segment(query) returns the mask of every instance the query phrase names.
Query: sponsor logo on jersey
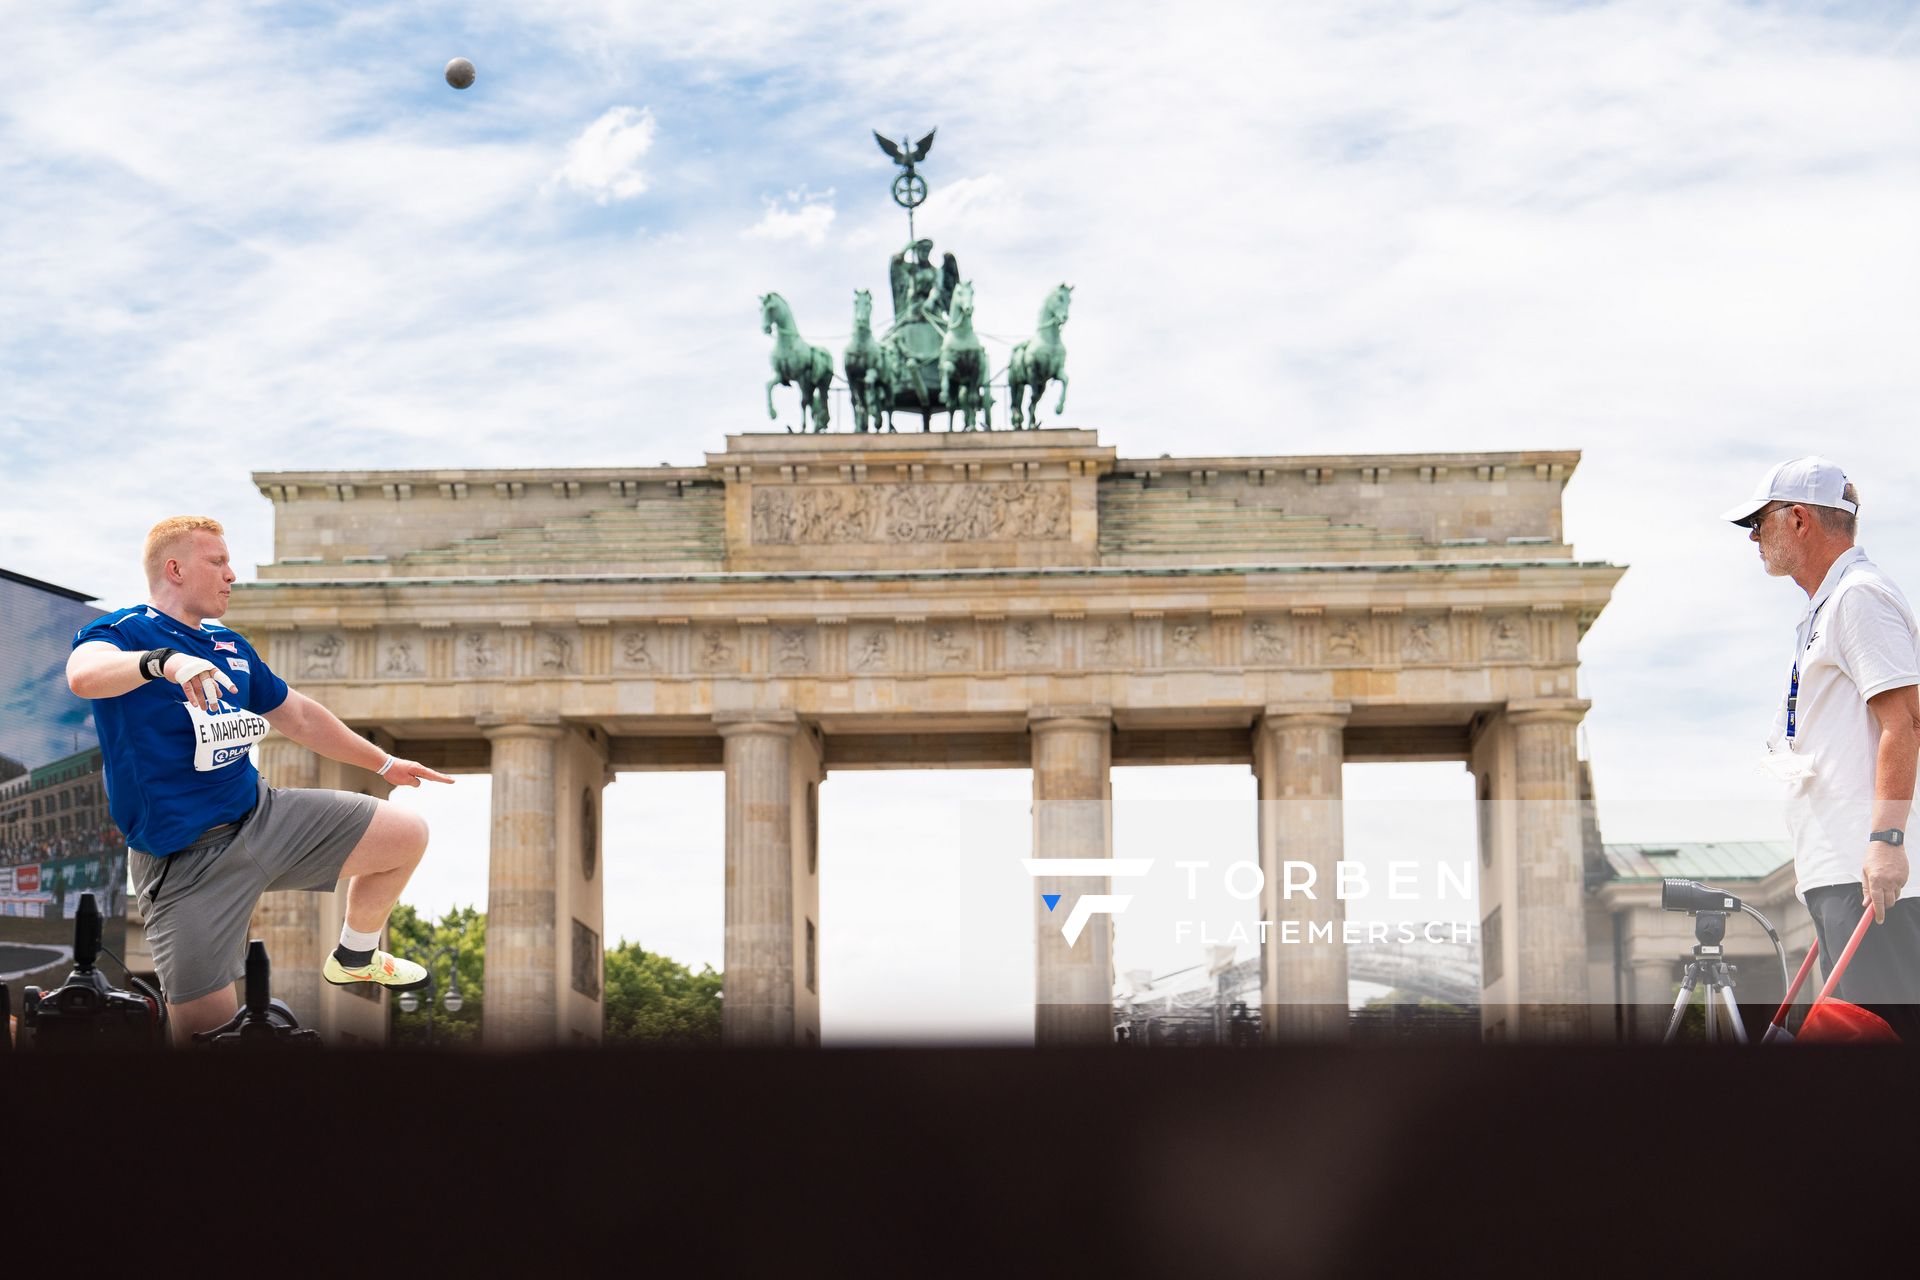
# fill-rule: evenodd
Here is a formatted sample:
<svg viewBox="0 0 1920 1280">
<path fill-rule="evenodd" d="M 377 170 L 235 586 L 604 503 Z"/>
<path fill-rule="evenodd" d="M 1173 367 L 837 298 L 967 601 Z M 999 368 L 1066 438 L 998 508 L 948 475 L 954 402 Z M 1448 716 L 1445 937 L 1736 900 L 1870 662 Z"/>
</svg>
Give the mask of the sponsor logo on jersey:
<svg viewBox="0 0 1920 1280">
<path fill-rule="evenodd" d="M 217 652 L 226 652 L 238 654 L 237 642 L 216 640 L 213 643 L 213 649 Z"/>
<path fill-rule="evenodd" d="M 233 764 L 245 759 L 251 746 L 269 733 L 271 728 L 267 721 L 256 714 L 236 708 L 218 710 L 211 714 L 201 711 L 189 703 L 182 703 L 192 720 L 195 738 L 195 770 L 206 772 Z"/>
<path fill-rule="evenodd" d="M 250 665 L 248 660 L 236 657 L 226 659 L 230 668 L 237 671 L 246 672 L 250 672 Z"/>
</svg>

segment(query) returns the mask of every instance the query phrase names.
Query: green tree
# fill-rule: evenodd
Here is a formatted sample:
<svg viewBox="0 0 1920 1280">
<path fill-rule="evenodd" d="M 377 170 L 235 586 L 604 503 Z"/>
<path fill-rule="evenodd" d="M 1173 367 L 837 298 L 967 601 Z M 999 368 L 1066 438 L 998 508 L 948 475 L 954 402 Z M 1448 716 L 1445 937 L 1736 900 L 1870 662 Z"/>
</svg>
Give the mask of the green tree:
<svg viewBox="0 0 1920 1280">
<path fill-rule="evenodd" d="M 435 1002 L 432 1018 L 433 1044 L 440 1046 L 478 1043 L 484 1007 L 483 981 L 486 925 L 486 914 L 470 906 L 451 911 L 436 923 L 423 918 L 412 906 L 398 904 L 389 920 L 387 949 L 394 954 L 425 964 L 433 953 L 446 946 L 457 946 L 457 951 L 439 956 L 432 966 L 433 985 L 418 992 L 424 1006 L 410 1015 L 402 1011 L 397 997 L 389 1000 L 391 1044 L 396 1047 L 426 1047 L 429 1017 L 424 1005 L 429 993 Z M 448 1013 L 440 1002 L 448 991 L 451 972 L 457 962 L 462 1007 L 458 1013 Z"/>
<path fill-rule="evenodd" d="M 604 990 L 605 1044 L 612 1046 L 718 1046 L 720 1038 L 722 974 L 705 964 L 697 974 L 687 966 L 623 940 L 605 953 Z M 486 913 L 470 906 L 451 911 L 436 923 L 405 903 L 397 905 L 389 921 L 387 950 L 423 963 L 440 948 L 456 944 L 462 1009 L 454 1015 L 435 1003 L 432 1026 L 434 1046 L 473 1045 L 481 1039 Z M 427 1047 L 426 988 L 421 989 L 423 1007 L 411 1014 L 402 1012 L 397 998 L 389 1000 L 391 1044 L 397 1047 Z M 455 956 L 449 952 L 434 961 L 432 994 L 436 1003 L 444 997 Z"/>
<path fill-rule="evenodd" d="M 1394 988 L 1385 995 L 1368 998 L 1363 1007 L 1369 1010 L 1393 1010 L 1399 1008 L 1413 1008 L 1425 1013 L 1460 1014 L 1466 1012 L 1454 1004 L 1436 998 L 1420 995 Z"/>
<path fill-rule="evenodd" d="M 654 1046 L 699 1047 L 717 1046 L 720 1041 L 722 974 L 706 964 L 697 974 L 682 964 L 623 940 L 605 953 L 604 982 L 605 1043 L 610 1046 Z"/>
</svg>

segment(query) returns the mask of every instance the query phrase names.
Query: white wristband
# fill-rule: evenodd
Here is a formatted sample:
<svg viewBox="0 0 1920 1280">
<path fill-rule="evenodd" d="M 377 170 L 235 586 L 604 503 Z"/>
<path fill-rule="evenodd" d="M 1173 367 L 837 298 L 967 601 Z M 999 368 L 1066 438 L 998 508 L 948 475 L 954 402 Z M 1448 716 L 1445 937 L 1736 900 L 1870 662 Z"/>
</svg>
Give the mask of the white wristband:
<svg viewBox="0 0 1920 1280">
<path fill-rule="evenodd" d="M 377 776 L 385 776 L 394 763 L 396 758 L 389 754 L 385 762 L 379 769 L 375 771 Z"/>
</svg>

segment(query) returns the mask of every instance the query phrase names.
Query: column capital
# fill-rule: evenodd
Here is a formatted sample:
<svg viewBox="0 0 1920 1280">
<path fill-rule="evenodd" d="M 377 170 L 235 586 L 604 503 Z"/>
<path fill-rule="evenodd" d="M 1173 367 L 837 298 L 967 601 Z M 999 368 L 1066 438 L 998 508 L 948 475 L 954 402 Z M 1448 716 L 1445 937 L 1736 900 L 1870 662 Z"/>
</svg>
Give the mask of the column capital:
<svg viewBox="0 0 1920 1280">
<path fill-rule="evenodd" d="M 558 714 L 536 714 L 516 716 L 489 714 L 476 717 L 475 724 L 489 741 L 516 738 L 557 739 L 565 731 Z"/>
<path fill-rule="evenodd" d="M 788 737 L 796 736 L 800 729 L 800 720 L 793 710 L 740 710 L 715 712 L 712 718 L 718 732 L 724 738 L 743 735 L 758 735 Z"/>
<path fill-rule="evenodd" d="M 1505 713 L 1509 723 L 1518 726 L 1555 723 L 1576 724 L 1582 720 L 1591 706 L 1590 700 L 1560 698 L 1554 699 L 1513 700 L 1508 702 Z"/>
<path fill-rule="evenodd" d="M 1301 702 L 1297 703 L 1269 703 L 1260 711 L 1257 725 L 1262 729 L 1274 731 L 1291 726 L 1330 728 L 1344 728 L 1351 713 L 1351 704 L 1347 702 Z"/>
<path fill-rule="evenodd" d="M 1028 723 L 1031 733 L 1056 731 L 1107 732 L 1112 728 L 1112 711 L 1110 707 L 1084 705 L 1036 707 L 1028 709 Z"/>
</svg>

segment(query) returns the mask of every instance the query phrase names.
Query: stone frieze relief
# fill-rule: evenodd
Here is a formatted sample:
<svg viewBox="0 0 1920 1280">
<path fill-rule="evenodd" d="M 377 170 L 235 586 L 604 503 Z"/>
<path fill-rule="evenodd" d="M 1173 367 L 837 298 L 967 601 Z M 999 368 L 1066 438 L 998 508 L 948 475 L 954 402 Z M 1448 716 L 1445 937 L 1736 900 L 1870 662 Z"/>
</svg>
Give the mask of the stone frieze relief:
<svg viewBox="0 0 1920 1280">
<path fill-rule="evenodd" d="M 621 631 L 617 637 L 615 653 L 616 665 L 622 669 L 638 671 L 653 671 L 659 669 L 660 661 L 654 647 L 656 637 L 650 630 L 634 628 Z"/>
<path fill-rule="evenodd" d="M 1069 536 L 1068 487 L 1065 483 L 1039 481 L 756 486 L 751 499 L 751 537 L 757 545 L 890 544 L 1064 540 Z"/>
<path fill-rule="evenodd" d="M 1255 614 L 1228 622 L 1188 614 L 1151 622 L 1097 615 L 1079 624 L 1078 643 L 1056 643 L 1056 625 L 1045 619 L 994 620 L 990 631 L 974 618 L 930 619 L 918 648 L 896 634 L 892 625 L 856 624 L 844 642 L 846 672 L 865 674 L 914 670 L 966 672 L 997 670 L 1165 670 L 1220 664 L 1223 654 L 1238 652 L 1246 669 L 1370 665 L 1381 661 L 1412 666 L 1467 660 L 1497 665 L 1528 661 L 1536 644 L 1528 616 L 1502 612 L 1471 624 L 1458 652 L 1447 619 L 1424 614 L 1396 621 L 1385 629 L 1383 654 L 1374 654 L 1375 624 L 1363 616 L 1336 614 L 1304 621 L 1284 614 Z M 668 676 L 730 673 L 751 665 L 754 676 L 833 676 L 840 668 L 825 658 L 839 638 L 810 623 L 794 622 L 770 627 L 761 659 L 743 663 L 741 634 L 733 623 L 698 625 L 671 646 L 663 629 L 649 622 L 615 627 L 607 642 L 612 669 L 619 674 Z M 505 637 L 491 629 L 466 628 L 437 643 L 418 631 L 385 630 L 371 641 L 369 674 L 377 682 L 512 676 L 517 666 Z M 538 679 L 586 674 L 582 635 L 563 629 L 532 632 L 524 674 Z M 348 645 L 335 631 L 314 631 L 289 637 L 296 668 L 305 678 L 346 678 Z M 1145 625 L 1159 640 L 1138 649 L 1135 628 Z M 1239 627 L 1238 639 L 1229 634 L 1215 642 L 1222 627 Z"/>
</svg>

